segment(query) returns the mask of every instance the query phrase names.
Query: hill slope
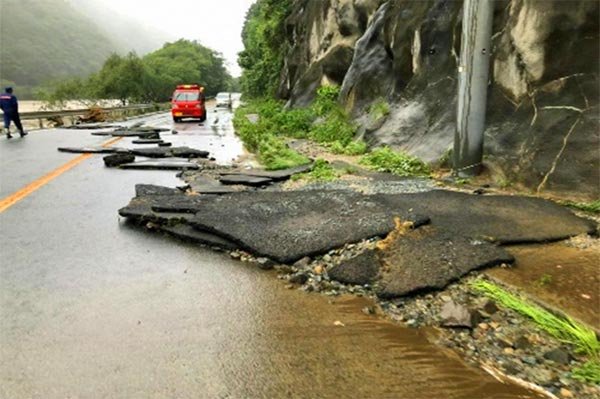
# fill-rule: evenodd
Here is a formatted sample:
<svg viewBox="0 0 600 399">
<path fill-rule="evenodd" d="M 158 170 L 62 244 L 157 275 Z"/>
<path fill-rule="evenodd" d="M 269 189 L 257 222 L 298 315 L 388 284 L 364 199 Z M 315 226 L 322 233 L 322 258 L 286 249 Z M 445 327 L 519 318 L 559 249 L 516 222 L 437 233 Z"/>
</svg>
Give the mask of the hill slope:
<svg viewBox="0 0 600 399">
<path fill-rule="evenodd" d="M 106 58 L 113 52 L 124 54 L 132 49 L 142 53 L 161 47 L 163 40 L 159 33 L 153 32 L 120 16 L 109 17 L 108 12 L 101 12 L 99 7 L 90 2 L 77 3 L 64 0 L 0 0 L 0 78 L 4 81 L 10 81 L 22 86 L 35 86 L 49 80 L 67 77 L 84 76 L 99 69 Z"/>
</svg>

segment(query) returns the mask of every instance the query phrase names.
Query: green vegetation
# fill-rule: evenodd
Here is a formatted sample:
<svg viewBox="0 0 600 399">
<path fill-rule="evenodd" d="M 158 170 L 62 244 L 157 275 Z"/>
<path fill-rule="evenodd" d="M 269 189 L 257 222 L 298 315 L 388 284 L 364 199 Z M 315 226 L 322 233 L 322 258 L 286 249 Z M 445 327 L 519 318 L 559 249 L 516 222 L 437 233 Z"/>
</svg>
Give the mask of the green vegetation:
<svg viewBox="0 0 600 399">
<path fill-rule="evenodd" d="M 370 105 L 369 110 L 369 115 L 375 120 L 385 117 L 390 114 L 390 108 L 388 103 L 383 99 L 381 98 L 376 101 Z"/>
<path fill-rule="evenodd" d="M 429 168 L 424 162 L 417 158 L 401 152 L 395 152 L 388 147 L 384 147 L 375 150 L 365 156 L 361 159 L 360 163 L 371 169 L 381 172 L 387 172 L 402 176 L 427 176 L 430 172 Z"/>
<path fill-rule="evenodd" d="M 589 355 L 597 359 L 600 355 L 600 343 L 597 338 L 595 332 L 590 328 L 569 318 L 560 317 L 553 314 L 539 306 L 533 304 L 522 298 L 507 291 L 495 284 L 480 279 L 472 283 L 473 289 L 493 299 L 502 305 L 515 311 L 531 319 L 542 329 L 562 342 L 573 345 L 577 353 Z"/>
<path fill-rule="evenodd" d="M 340 177 L 341 173 L 337 171 L 326 161 L 322 159 L 317 159 L 314 164 L 312 170 L 309 172 L 299 174 L 292 176 L 292 180 L 323 181 L 334 181 Z"/>
<path fill-rule="evenodd" d="M 299 137 L 306 137 L 311 119 L 309 113 L 301 110 L 290 112 L 284 111 L 282 104 L 274 100 L 256 101 L 244 107 L 238 108 L 235 113 L 233 121 L 236 131 L 248 150 L 256 153 L 260 162 L 269 170 L 283 169 L 308 163 L 309 159 L 288 147 L 283 140 L 284 136 Z M 256 121 L 249 120 L 253 114 L 258 117 Z"/>
<path fill-rule="evenodd" d="M 323 120 L 315 124 L 309 133 L 309 138 L 320 143 L 329 143 L 338 142 L 343 147 L 347 146 L 352 139 L 356 131 L 356 127 L 350 122 L 346 114 L 342 111 L 338 109 L 334 109 L 329 114 L 325 116 Z"/>
<path fill-rule="evenodd" d="M 596 213 L 596 214 L 600 213 L 600 200 L 595 200 L 597 201 L 587 202 L 562 201 L 561 200 L 561 204 L 572 208 L 591 213 Z"/>
<path fill-rule="evenodd" d="M 256 98 L 266 98 L 274 95 L 279 83 L 286 47 L 286 29 L 285 20 L 290 15 L 292 0 L 258 0 L 248 11 L 242 33 L 242 40 L 245 48 L 239 55 L 238 62 L 243 70 L 241 83 L 245 97 Z"/>
<path fill-rule="evenodd" d="M 351 141 L 345 146 L 339 141 L 335 141 L 329 145 L 329 150 L 335 154 L 354 155 L 361 155 L 366 153 L 368 149 L 367 144 L 363 141 Z"/>
<path fill-rule="evenodd" d="M 512 182 L 509 179 L 505 178 L 501 178 L 497 183 L 500 188 L 504 189 L 509 187 L 512 186 Z"/>
<path fill-rule="evenodd" d="M 255 100 L 236 111 L 233 122 L 237 132 L 248 150 L 256 153 L 267 169 L 279 169 L 307 163 L 308 159 L 287 147 L 284 142 L 284 138 L 291 138 L 310 139 L 325 145 L 337 153 L 352 154 L 360 154 L 365 152 L 367 148 L 366 143 L 359 141 L 352 141 L 357 128 L 350 122 L 346 114 L 337 103 L 337 97 L 339 93 L 339 86 L 324 86 L 318 90 L 317 97 L 312 107 L 286 110 L 281 102 L 274 100 Z M 251 121 L 248 115 L 257 115 L 257 121 Z"/>
<path fill-rule="evenodd" d="M 163 102 L 168 100 L 177 84 L 198 83 L 206 86 L 206 96 L 213 95 L 230 87 L 233 82 L 224 65 L 224 60 L 220 54 L 196 42 L 182 39 L 176 42 L 165 44 L 162 48 L 143 57 L 139 57 L 134 52 L 124 56 L 113 54 L 107 58 L 99 72 L 91 75 L 86 79 L 77 78 L 58 82 L 40 90 L 40 98 L 53 104 L 68 100 L 120 99 L 123 103 L 128 101 L 139 102 Z"/>
<path fill-rule="evenodd" d="M 310 161 L 308 158 L 289 148 L 284 141 L 276 137 L 270 136 L 259 143 L 258 150 L 259 161 L 269 170 L 276 170 L 289 168 L 309 163 Z"/>
<path fill-rule="evenodd" d="M 584 363 L 582 366 L 574 368 L 572 374 L 573 378 L 583 382 L 587 382 L 595 384 L 600 384 L 600 360 L 591 360 Z"/>
</svg>

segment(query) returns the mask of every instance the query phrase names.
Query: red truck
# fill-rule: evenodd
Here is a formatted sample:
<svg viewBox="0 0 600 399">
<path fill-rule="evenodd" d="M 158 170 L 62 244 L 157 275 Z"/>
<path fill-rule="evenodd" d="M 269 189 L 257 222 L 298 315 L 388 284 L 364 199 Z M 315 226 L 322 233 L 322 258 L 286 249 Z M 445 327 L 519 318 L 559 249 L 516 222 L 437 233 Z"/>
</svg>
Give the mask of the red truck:
<svg viewBox="0 0 600 399">
<path fill-rule="evenodd" d="M 179 122 L 184 118 L 197 118 L 201 121 L 206 121 L 206 112 L 204 91 L 204 87 L 194 84 L 186 84 L 184 85 L 178 85 L 172 96 L 171 105 L 171 111 L 174 122 Z"/>
</svg>

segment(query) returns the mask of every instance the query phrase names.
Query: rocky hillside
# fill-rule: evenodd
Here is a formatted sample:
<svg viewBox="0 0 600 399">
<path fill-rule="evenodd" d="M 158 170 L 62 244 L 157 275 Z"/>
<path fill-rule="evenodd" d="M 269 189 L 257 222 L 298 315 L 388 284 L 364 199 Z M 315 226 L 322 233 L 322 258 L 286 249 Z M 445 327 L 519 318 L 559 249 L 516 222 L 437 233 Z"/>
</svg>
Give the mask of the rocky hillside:
<svg viewBox="0 0 600 399">
<path fill-rule="evenodd" d="M 462 0 L 294 0 L 291 16 L 286 20 L 288 48 L 278 94 L 294 107 L 310 103 L 321 83 L 334 83 L 342 86 L 340 102 L 362 123 L 361 133 L 371 145 L 386 144 L 418 156 L 430 162 L 436 162 L 447 156 L 453 142 L 456 106 L 457 66 L 460 44 Z M 499 182 L 524 186 L 536 192 L 575 193 L 598 199 L 600 181 L 598 112 L 599 88 L 599 29 L 600 3 L 594 0 L 496 0 L 493 35 L 493 52 L 486 132 L 486 164 Z M 392 110 L 386 118 L 374 121 L 368 115 L 369 104 L 384 100 Z"/>
</svg>

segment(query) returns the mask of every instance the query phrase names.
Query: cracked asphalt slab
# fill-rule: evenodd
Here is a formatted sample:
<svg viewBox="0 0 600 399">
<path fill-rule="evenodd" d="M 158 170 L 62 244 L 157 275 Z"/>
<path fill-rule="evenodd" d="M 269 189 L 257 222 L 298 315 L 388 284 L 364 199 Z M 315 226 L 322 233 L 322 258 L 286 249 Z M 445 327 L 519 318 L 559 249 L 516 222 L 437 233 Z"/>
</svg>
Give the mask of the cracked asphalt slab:
<svg viewBox="0 0 600 399">
<path fill-rule="evenodd" d="M 122 216 L 130 216 L 134 208 L 139 216 L 139 205 L 146 202 L 147 219 L 155 219 L 160 210 L 192 213 L 196 216 L 188 223 L 198 230 L 214 234 L 238 244 L 240 248 L 259 256 L 265 256 L 282 263 L 289 263 L 307 256 L 317 255 L 346 244 L 377 236 L 384 236 L 394 229 L 394 217 L 414 222 L 415 227 L 431 222 L 446 238 L 454 236 L 466 240 L 479 240 L 500 244 L 554 241 L 596 231 L 595 223 L 577 216 L 567 209 L 549 201 L 537 198 L 513 196 L 481 196 L 442 190 L 417 193 L 364 195 L 350 190 L 305 191 L 263 191 L 243 192 L 218 196 L 188 196 L 184 195 L 136 197 L 129 205 L 119 211 Z"/>
</svg>

